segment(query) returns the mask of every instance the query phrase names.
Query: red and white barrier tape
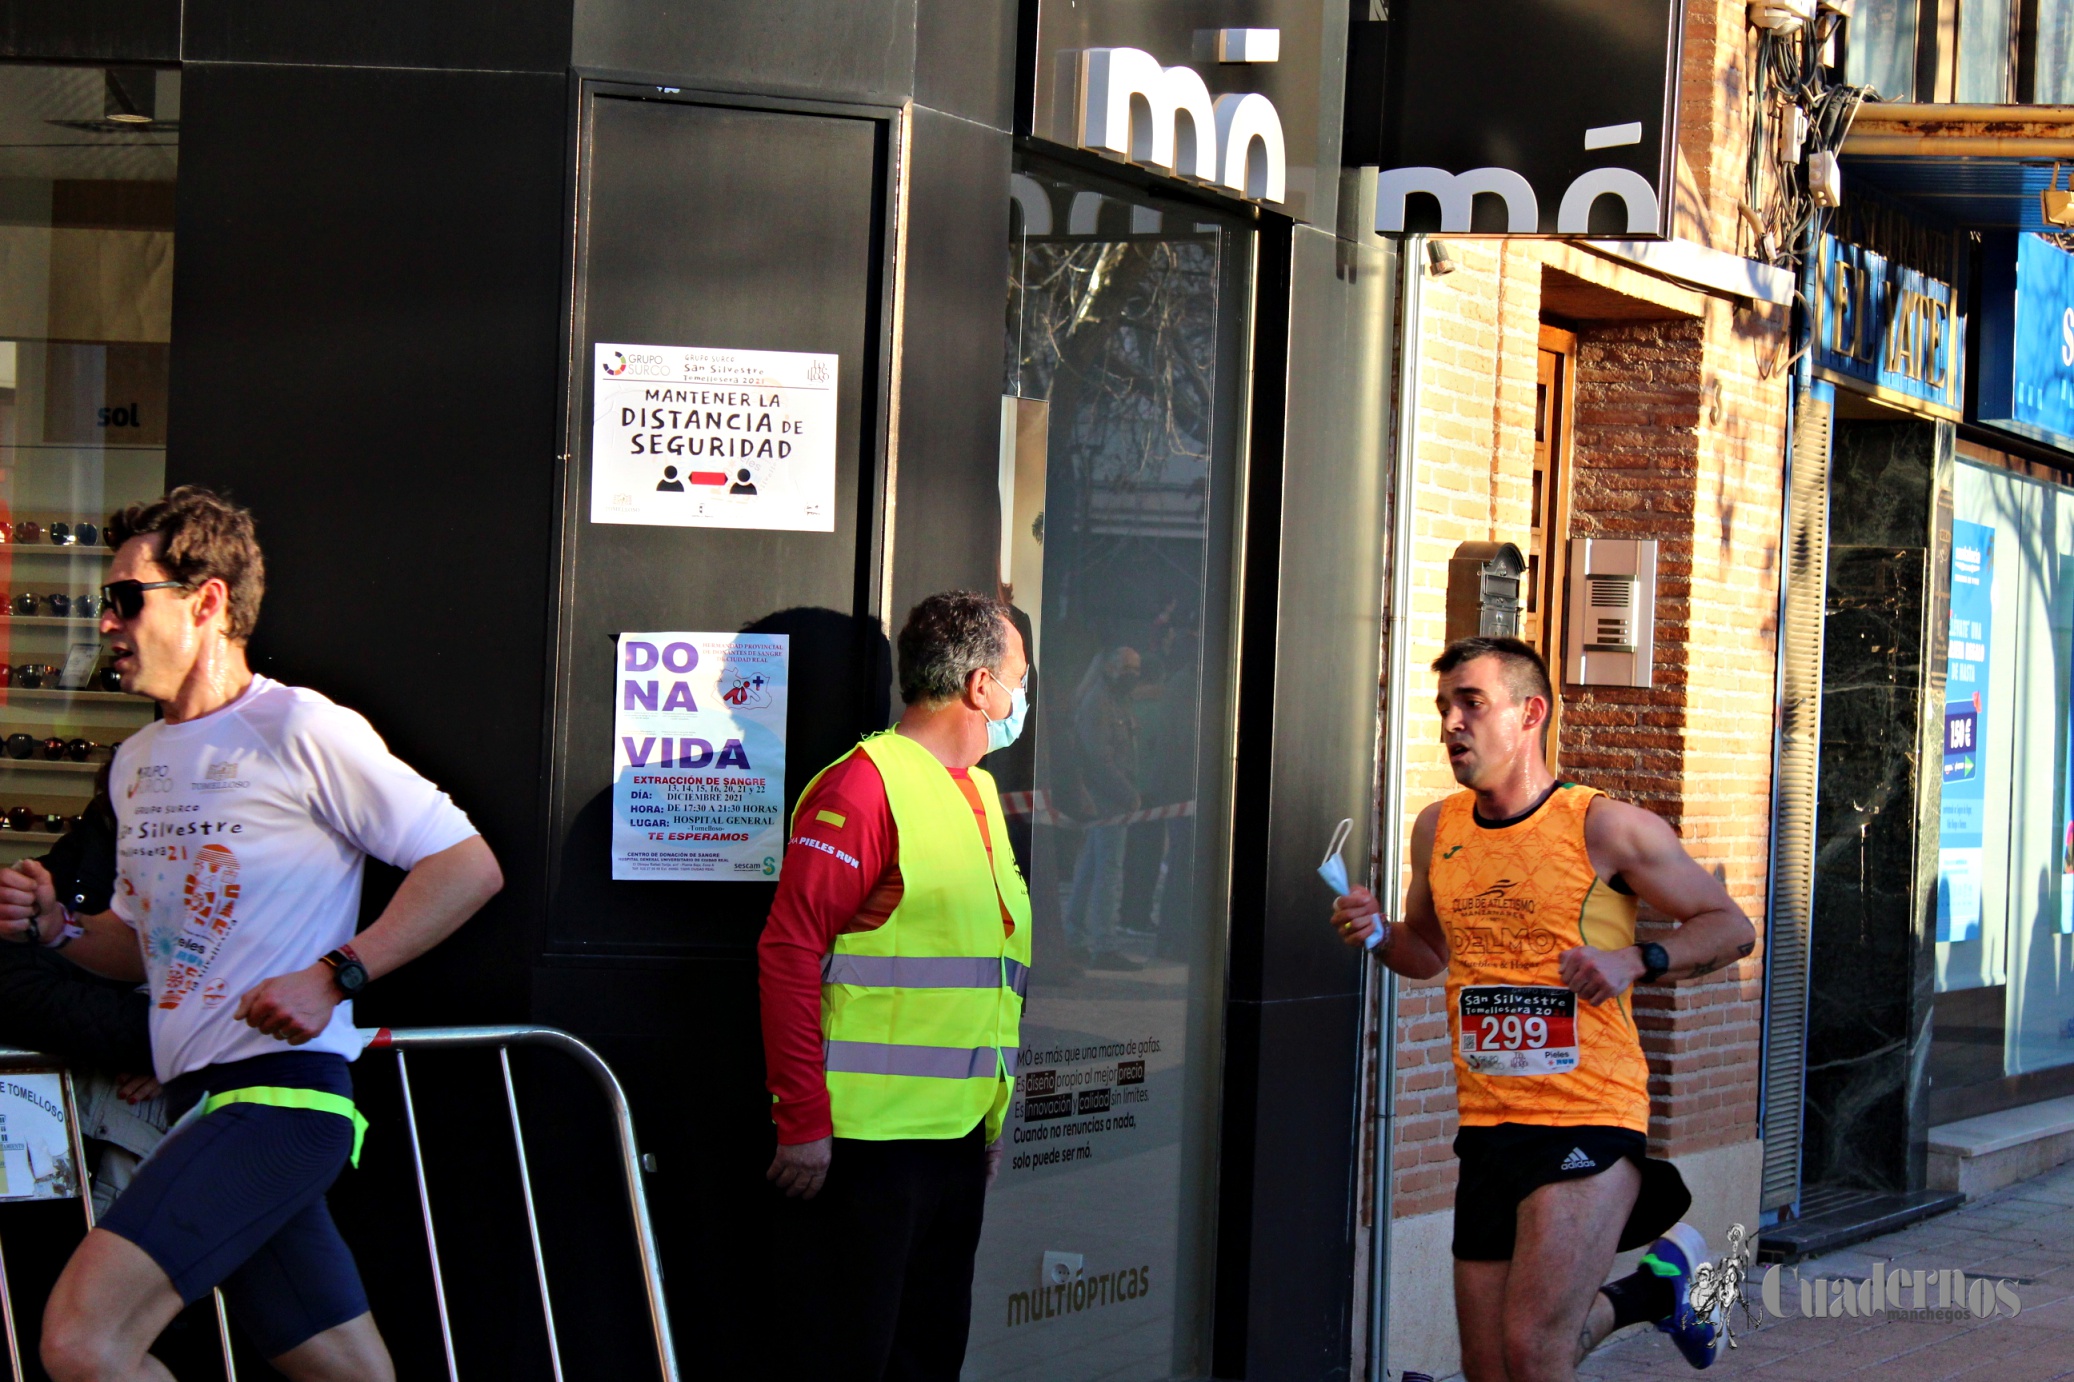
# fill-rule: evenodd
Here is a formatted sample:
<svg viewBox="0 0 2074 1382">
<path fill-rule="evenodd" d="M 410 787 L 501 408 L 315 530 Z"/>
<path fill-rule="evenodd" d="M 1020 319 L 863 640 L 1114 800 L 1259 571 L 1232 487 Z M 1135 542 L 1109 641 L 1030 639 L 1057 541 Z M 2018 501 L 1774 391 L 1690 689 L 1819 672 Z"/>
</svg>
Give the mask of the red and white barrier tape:
<svg viewBox="0 0 2074 1382">
<path fill-rule="evenodd" d="M 1056 826 L 1114 826 L 1193 817 L 1196 813 L 1196 803 L 1192 801 L 1168 804 L 1087 822 L 1078 822 L 1053 808 L 1050 793 L 1042 790 L 1004 793 L 1001 797 L 1004 815 L 1016 818 L 1028 817 L 1034 824 Z"/>
</svg>

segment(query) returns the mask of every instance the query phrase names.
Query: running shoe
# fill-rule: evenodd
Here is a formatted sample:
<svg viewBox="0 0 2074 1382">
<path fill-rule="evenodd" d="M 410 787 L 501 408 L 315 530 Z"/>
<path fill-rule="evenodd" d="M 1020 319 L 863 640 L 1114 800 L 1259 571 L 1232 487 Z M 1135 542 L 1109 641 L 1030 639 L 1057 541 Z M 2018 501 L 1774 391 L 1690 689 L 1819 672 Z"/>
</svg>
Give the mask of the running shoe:
<svg viewBox="0 0 2074 1382">
<path fill-rule="evenodd" d="M 1716 1359 L 1719 1347 L 1719 1329 L 1713 1320 L 1696 1314 L 1690 1302 L 1695 1271 L 1707 1261 L 1707 1248 L 1703 1235 L 1691 1224 L 1680 1222 L 1654 1242 L 1642 1259 L 1642 1267 L 1660 1277 L 1669 1278 L 1675 1304 L 1671 1314 L 1656 1323 L 1656 1328 L 1668 1335 L 1689 1364 L 1696 1369 L 1707 1369 Z"/>
</svg>

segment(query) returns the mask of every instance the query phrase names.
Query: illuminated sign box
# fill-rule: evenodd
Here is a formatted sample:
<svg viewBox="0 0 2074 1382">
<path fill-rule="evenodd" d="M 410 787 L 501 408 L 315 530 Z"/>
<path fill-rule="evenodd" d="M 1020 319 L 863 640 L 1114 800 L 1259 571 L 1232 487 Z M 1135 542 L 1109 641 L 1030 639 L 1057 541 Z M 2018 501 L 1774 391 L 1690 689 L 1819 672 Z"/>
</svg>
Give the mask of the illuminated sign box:
<svg viewBox="0 0 2074 1382">
<path fill-rule="evenodd" d="M 1351 157 L 1379 167 L 1373 228 L 1383 234 L 1424 231 L 1455 234 L 1665 239 L 1671 234 L 1685 0 L 1392 0 L 1388 7 L 1386 79 L 1373 88 L 1355 82 L 1348 109 Z"/>
<path fill-rule="evenodd" d="M 1983 236 L 1982 325 L 1977 421 L 2005 430 L 2066 450 L 2074 450 L 2074 255 L 2038 235 L 2006 233 Z"/>
<path fill-rule="evenodd" d="M 1957 421 L 1961 417 L 1965 326 L 1953 285 L 1833 235 L 1824 235 L 1810 267 L 1806 294 L 1812 308 L 1811 364 L 1817 377 L 1907 409 Z"/>
</svg>

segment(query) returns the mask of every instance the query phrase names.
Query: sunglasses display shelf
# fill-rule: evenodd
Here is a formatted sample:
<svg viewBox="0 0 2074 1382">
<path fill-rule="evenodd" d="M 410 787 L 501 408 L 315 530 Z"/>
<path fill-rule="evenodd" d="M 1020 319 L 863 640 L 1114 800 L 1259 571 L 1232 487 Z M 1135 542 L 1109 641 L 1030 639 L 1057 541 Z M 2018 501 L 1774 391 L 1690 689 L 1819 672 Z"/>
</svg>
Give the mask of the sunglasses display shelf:
<svg viewBox="0 0 2074 1382">
<path fill-rule="evenodd" d="M 21 521 L 0 526 L 0 686 L 0 864 L 45 853 L 64 833 L 44 827 L 52 816 L 68 827 L 92 799 L 97 774 L 111 755 L 111 747 L 153 719 L 151 702 L 106 688 L 105 650 L 99 649 L 98 594 L 114 551 L 100 545 L 54 544 L 47 539 L 53 522 L 31 527 L 42 541 L 22 541 Z M 98 649 L 84 688 L 58 686 L 73 650 L 91 642 Z M 52 738 L 91 744 L 86 761 L 46 758 L 42 744 Z M 29 757 L 15 757 L 3 747 L 16 735 L 28 735 L 36 746 Z"/>
</svg>

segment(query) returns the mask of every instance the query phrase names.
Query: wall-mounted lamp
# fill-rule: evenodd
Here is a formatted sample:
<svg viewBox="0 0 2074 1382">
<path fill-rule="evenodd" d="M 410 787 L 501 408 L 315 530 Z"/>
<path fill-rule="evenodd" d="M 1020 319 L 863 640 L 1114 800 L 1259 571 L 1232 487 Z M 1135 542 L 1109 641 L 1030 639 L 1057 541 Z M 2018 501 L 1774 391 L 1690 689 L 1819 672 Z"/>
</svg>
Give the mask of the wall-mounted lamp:
<svg viewBox="0 0 2074 1382">
<path fill-rule="evenodd" d="M 2047 224 L 2064 228 L 2074 228 L 2074 177 L 2070 177 L 2069 188 L 2061 189 L 2056 186 L 2061 166 L 2056 161 L 2046 188 L 2041 193 L 2041 217 Z"/>
<path fill-rule="evenodd" d="M 1436 239 L 1427 241 L 1427 252 L 1429 273 L 1436 277 L 1452 273 L 1457 269 L 1457 265 L 1450 255 L 1446 242 Z"/>
</svg>

